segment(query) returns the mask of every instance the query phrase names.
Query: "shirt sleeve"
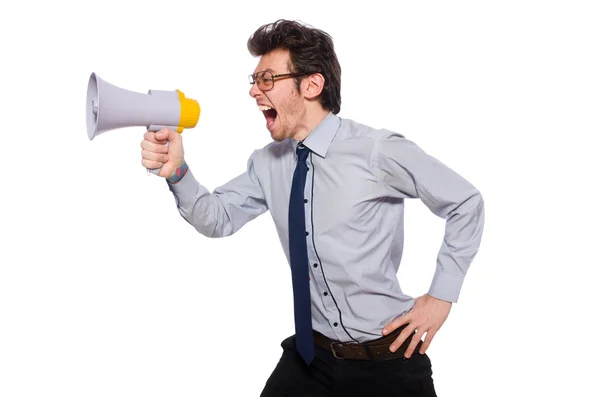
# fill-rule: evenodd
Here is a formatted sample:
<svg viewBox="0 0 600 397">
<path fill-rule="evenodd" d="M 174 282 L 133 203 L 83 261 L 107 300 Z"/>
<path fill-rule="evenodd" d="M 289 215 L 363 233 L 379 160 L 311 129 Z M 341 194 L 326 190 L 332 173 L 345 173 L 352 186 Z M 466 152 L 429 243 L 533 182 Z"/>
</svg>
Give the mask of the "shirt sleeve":
<svg viewBox="0 0 600 397">
<path fill-rule="evenodd" d="M 424 152 L 418 145 L 399 134 L 388 133 L 378 143 L 374 158 L 380 173 L 380 179 L 390 196 L 397 198 L 418 198 L 436 215 L 446 220 L 445 231 L 437 259 L 436 268 L 429 292 L 432 297 L 451 302 L 457 302 L 466 274 L 480 246 L 484 225 L 484 202 L 481 194 L 471 183 L 438 160 Z"/>
<path fill-rule="evenodd" d="M 256 161 L 259 151 L 255 150 L 248 160 L 246 171 L 230 181 L 211 192 L 196 180 L 190 168 L 178 183 L 174 184 L 167 183 L 175 198 L 178 210 L 181 216 L 200 233 L 205 236 L 214 238 L 229 236 L 238 231 L 248 222 L 262 214 L 268 210 L 264 193 L 256 173 Z"/>
</svg>

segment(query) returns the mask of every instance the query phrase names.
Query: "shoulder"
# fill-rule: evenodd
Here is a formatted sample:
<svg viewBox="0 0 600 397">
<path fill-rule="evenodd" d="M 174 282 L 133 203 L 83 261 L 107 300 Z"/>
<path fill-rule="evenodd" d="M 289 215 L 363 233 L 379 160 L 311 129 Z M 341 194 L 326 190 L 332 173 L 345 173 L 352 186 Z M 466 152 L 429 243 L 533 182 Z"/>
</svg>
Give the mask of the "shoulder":
<svg viewBox="0 0 600 397">
<path fill-rule="evenodd" d="M 398 131 L 383 127 L 376 127 L 350 119 L 342 119 L 342 124 L 340 129 L 340 133 L 336 136 L 336 140 L 342 141 L 347 140 L 354 141 L 358 141 L 363 148 L 371 151 L 371 155 L 375 158 L 382 155 L 389 155 L 390 151 L 395 152 L 399 150 L 410 150 L 415 148 L 416 144 L 405 136 L 406 135 Z"/>
<path fill-rule="evenodd" d="M 388 128 L 382 127 L 376 127 L 350 119 L 343 119 L 342 124 L 340 139 L 355 140 L 359 140 L 363 150 L 369 150 L 371 165 L 378 166 L 391 160 L 395 162 L 417 160 L 426 154 L 419 145 L 414 141 L 407 137 L 405 133 Z"/>
<path fill-rule="evenodd" d="M 344 139 L 359 139 L 361 138 L 374 141 L 374 142 L 389 139 L 405 138 L 404 134 L 385 128 L 375 127 L 352 119 L 344 118 L 342 120 L 340 131 L 339 138 Z"/>
</svg>

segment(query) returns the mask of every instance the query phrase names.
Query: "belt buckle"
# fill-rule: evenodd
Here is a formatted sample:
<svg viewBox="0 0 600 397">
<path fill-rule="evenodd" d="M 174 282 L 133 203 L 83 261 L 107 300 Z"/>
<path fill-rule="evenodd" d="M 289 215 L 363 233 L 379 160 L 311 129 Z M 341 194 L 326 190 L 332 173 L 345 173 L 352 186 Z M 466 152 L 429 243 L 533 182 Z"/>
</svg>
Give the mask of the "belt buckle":
<svg viewBox="0 0 600 397">
<path fill-rule="evenodd" d="M 337 359 L 345 359 L 344 357 L 338 356 L 333 345 L 337 343 L 335 342 L 331 342 L 330 345 L 330 349 L 332 352 L 333 356 Z M 338 342 L 337 344 L 339 344 Z"/>
</svg>

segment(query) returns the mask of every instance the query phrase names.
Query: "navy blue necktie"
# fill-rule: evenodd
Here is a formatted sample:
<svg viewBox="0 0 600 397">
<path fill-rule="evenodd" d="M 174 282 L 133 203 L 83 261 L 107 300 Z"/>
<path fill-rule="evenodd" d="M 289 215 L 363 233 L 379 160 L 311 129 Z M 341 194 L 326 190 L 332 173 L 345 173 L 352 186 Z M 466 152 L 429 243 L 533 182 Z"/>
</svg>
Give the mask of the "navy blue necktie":
<svg viewBox="0 0 600 397">
<path fill-rule="evenodd" d="M 294 312 L 296 336 L 296 348 L 307 364 L 311 362 L 315 354 L 313 336 L 308 266 L 307 239 L 308 234 L 305 223 L 305 204 L 304 190 L 308 169 L 306 160 L 310 150 L 300 144 L 297 149 L 298 162 L 293 177 L 289 206 L 289 243 L 294 302 Z"/>
</svg>

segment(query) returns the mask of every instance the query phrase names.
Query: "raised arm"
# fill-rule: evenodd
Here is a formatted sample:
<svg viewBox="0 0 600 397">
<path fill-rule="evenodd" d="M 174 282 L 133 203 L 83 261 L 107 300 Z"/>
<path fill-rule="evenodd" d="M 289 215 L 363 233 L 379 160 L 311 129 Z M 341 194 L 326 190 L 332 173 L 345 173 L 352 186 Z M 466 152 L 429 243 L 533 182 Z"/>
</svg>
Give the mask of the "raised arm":
<svg viewBox="0 0 600 397">
<path fill-rule="evenodd" d="M 197 181 L 184 159 L 181 138 L 176 132 L 166 129 L 155 133 L 147 133 L 142 144 L 143 165 L 148 168 L 157 168 L 162 165 L 160 176 L 165 178 L 169 187 L 175 198 L 178 209 L 182 217 L 200 233 L 205 236 L 214 238 L 228 236 L 238 231 L 245 224 L 268 210 L 263 191 L 255 171 L 256 159 L 259 151 L 255 151 L 249 158 L 246 171 L 230 181 L 211 192 L 204 186 Z M 170 145 L 164 146 L 164 140 L 168 140 Z"/>
</svg>

